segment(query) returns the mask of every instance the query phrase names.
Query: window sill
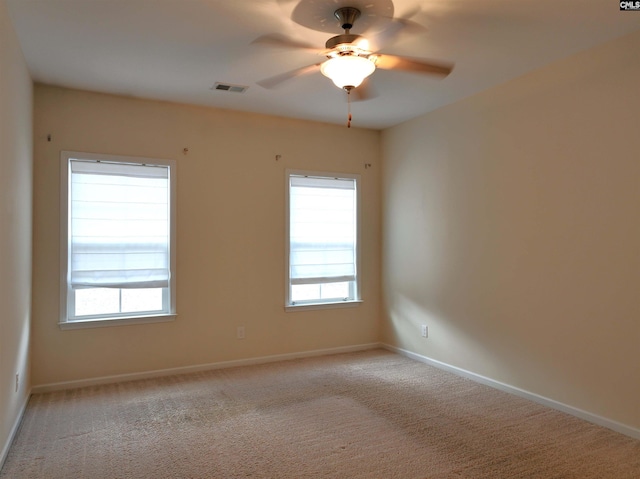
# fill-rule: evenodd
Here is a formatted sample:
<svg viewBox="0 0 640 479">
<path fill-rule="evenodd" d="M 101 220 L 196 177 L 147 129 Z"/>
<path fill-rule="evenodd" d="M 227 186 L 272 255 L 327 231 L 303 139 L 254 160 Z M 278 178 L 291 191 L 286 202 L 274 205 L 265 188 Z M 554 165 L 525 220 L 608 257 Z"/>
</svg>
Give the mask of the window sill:
<svg viewBox="0 0 640 479">
<path fill-rule="evenodd" d="M 178 315 L 175 314 L 170 314 L 166 315 L 147 316 L 129 317 L 108 318 L 100 319 L 75 320 L 66 322 L 59 322 L 58 324 L 61 330 L 67 330 L 93 328 L 120 326 L 140 324 L 167 322 L 174 321 Z"/>
<path fill-rule="evenodd" d="M 330 309 L 345 308 L 350 308 L 359 306 L 363 301 L 361 300 L 354 300 L 352 301 L 346 301 L 327 303 L 307 303 L 296 305 L 285 305 L 285 311 L 288 312 L 310 310 Z"/>
</svg>

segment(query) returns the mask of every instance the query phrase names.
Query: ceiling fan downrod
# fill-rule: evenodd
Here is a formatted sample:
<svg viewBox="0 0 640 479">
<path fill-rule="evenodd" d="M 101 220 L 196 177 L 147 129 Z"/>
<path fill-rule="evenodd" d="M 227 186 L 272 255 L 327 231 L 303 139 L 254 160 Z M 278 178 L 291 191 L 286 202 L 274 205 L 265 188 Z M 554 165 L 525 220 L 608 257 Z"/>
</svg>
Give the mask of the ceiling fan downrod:
<svg viewBox="0 0 640 479">
<path fill-rule="evenodd" d="M 334 12 L 334 16 L 337 18 L 340 23 L 342 29 L 344 29 L 346 34 L 349 34 L 349 30 L 353 27 L 356 19 L 360 17 L 361 13 L 357 8 L 351 7 L 343 7 L 338 9 Z"/>
</svg>

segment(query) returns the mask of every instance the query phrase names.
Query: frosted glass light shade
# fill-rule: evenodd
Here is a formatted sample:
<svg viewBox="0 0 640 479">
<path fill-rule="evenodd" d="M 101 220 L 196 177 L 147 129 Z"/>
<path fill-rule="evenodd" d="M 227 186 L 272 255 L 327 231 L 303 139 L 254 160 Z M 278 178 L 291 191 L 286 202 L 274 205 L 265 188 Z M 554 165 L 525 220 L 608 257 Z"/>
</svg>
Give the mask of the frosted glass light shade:
<svg viewBox="0 0 640 479">
<path fill-rule="evenodd" d="M 332 58 L 328 60 L 321 65 L 321 70 L 322 74 L 331 79 L 336 86 L 340 88 L 351 87 L 358 87 L 363 81 L 367 77 L 375 71 L 375 66 L 373 62 L 364 57 L 352 55 L 345 55 Z"/>
</svg>

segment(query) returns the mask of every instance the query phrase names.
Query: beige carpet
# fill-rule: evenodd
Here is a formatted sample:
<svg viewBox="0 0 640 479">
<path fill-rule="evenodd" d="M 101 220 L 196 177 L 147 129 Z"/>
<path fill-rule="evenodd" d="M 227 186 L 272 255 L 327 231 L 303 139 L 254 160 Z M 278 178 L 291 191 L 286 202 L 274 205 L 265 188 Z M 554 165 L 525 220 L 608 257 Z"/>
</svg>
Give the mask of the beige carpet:
<svg viewBox="0 0 640 479">
<path fill-rule="evenodd" d="M 276 478 L 394 478 L 405 479 L 446 478 L 585 478 L 640 479 L 640 442 L 561 413 L 385 351 L 378 350 L 122 383 L 32 396 L 22 425 L 0 475 L 1 479 L 137 478 Z"/>
</svg>

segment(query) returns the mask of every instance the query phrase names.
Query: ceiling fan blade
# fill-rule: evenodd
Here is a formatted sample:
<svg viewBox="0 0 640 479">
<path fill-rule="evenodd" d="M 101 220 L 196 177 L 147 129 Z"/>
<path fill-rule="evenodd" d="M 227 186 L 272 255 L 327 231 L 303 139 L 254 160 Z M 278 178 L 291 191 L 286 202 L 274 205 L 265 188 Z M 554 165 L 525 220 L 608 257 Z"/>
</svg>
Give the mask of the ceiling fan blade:
<svg viewBox="0 0 640 479">
<path fill-rule="evenodd" d="M 352 101 L 366 101 L 374 98 L 378 96 L 368 77 L 362 84 L 355 88 L 351 91 Z"/>
<path fill-rule="evenodd" d="M 256 83 L 264 88 L 271 89 L 278 87 L 280 84 L 296 77 L 312 73 L 319 71 L 321 63 L 315 64 L 303 67 L 281 74 L 262 80 L 261 80 Z"/>
<path fill-rule="evenodd" d="M 251 44 L 260 44 L 282 48 L 289 48 L 309 50 L 316 52 L 318 48 L 315 48 L 310 44 L 289 38 L 286 35 L 275 33 L 260 36 L 252 41 Z"/>
<path fill-rule="evenodd" d="M 390 26 L 376 34 L 370 36 L 371 50 L 376 51 L 380 50 L 386 46 L 394 43 L 402 33 L 408 33 L 412 35 L 418 35 L 426 32 L 428 28 L 410 19 L 421 11 L 421 7 L 417 7 L 401 17 L 395 18 L 388 18 Z"/>
<path fill-rule="evenodd" d="M 445 77 L 450 74 L 453 69 L 453 64 L 429 62 L 391 55 L 381 54 L 375 54 L 375 63 L 378 68 L 390 70 L 397 70 L 420 73 L 435 75 Z"/>
</svg>

